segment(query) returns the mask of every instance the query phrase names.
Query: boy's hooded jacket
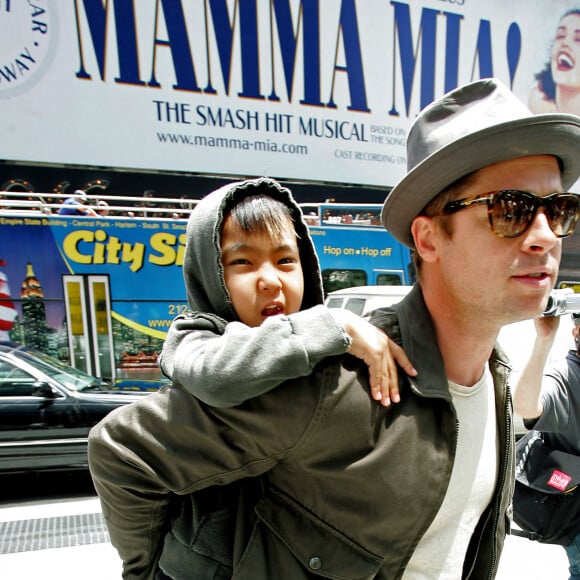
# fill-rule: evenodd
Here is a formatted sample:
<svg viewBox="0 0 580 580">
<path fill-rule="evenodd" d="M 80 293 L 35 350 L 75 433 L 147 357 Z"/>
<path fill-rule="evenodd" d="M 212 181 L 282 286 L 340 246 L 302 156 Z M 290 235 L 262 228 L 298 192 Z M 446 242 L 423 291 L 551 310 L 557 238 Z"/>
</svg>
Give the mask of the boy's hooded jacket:
<svg viewBox="0 0 580 580">
<path fill-rule="evenodd" d="M 305 580 L 318 577 L 339 580 L 400 580 L 415 547 L 437 514 L 449 484 L 457 442 L 457 419 L 433 325 L 419 285 L 398 306 L 376 313 L 374 322 L 402 346 L 419 373 L 413 378 L 400 375 L 401 403 L 384 408 L 370 397 L 366 365 L 342 356 L 327 357 L 309 375 L 285 381 L 274 389 L 232 408 L 211 408 L 190 395 L 182 385 L 174 384 L 133 404 L 113 411 L 89 434 L 89 463 L 112 540 L 123 560 L 125 579 L 154 579 L 158 562 L 165 573 L 176 580 L 218 578 L 242 580 Z M 497 348 L 488 361 L 495 389 L 499 459 L 499 468 L 492 500 L 476 525 L 460 577 L 478 580 L 495 578 L 509 520 L 514 470 L 514 441 L 507 361 Z M 220 306 L 203 287 L 203 256 L 194 260 L 188 255 L 186 278 L 190 302 L 194 308 L 215 308 L 226 321 L 232 318 L 231 305 Z M 211 488 L 234 485 L 235 517 L 230 503 L 222 512 Z M 176 496 L 182 496 L 178 514 L 168 535 L 168 513 Z M 210 270 L 212 292 L 224 298 L 222 279 Z M 204 501 L 201 493 L 209 493 L 210 513 L 200 513 L 198 507 Z M 232 531 L 232 544 L 223 544 L 219 525 Z M 314 276 L 319 276 L 313 255 Z M 280 348 L 274 339 L 272 349 Z"/>
<path fill-rule="evenodd" d="M 239 320 L 233 307 L 225 285 L 221 263 L 221 230 L 224 219 L 235 204 L 246 197 L 262 193 L 280 201 L 289 207 L 295 226 L 305 279 L 305 293 L 302 309 L 323 303 L 323 290 L 318 261 L 313 244 L 299 207 L 294 200 L 289 190 L 273 180 L 266 178 L 260 178 L 226 185 L 208 195 L 199 202 L 192 213 L 187 228 L 187 241 L 183 267 L 183 271 L 189 306 L 193 312 L 213 313 L 227 321 Z"/>
<path fill-rule="evenodd" d="M 213 406 L 223 407 L 236 405 L 270 390 L 285 380 L 310 374 L 315 366 L 326 357 L 346 353 L 351 339 L 323 304 L 323 290 L 318 259 L 301 211 L 288 189 L 266 177 L 226 185 L 205 197 L 192 212 L 188 225 L 183 270 L 190 311 L 177 317 L 171 325 L 158 363 L 164 374 L 203 401 Z M 284 203 L 290 210 L 296 232 L 304 278 L 304 295 L 300 312 L 287 316 L 269 317 L 260 327 L 252 328 L 240 323 L 225 285 L 221 256 L 221 232 L 224 219 L 236 202 L 258 193 L 266 194 Z"/>
</svg>

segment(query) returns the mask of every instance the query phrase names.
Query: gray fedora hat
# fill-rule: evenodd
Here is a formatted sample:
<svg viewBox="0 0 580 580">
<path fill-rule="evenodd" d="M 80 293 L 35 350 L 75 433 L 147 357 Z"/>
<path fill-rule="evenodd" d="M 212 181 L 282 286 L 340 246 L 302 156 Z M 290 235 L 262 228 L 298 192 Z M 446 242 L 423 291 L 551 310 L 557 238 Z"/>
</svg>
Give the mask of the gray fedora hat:
<svg viewBox="0 0 580 580">
<path fill-rule="evenodd" d="M 407 142 L 407 174 L 392 190 L 387 197 L 382 210 L 382 224 L 400 241 L 410 247 L 414 247 L 410 229 L 413 220 L 433 198 L 461 177 L 494 163 L 531 155 L 549 154 L 558 157 L 561 163 L 563 188 L 570 188 L 580 175 L 580 117 L 569 114 L 534 114 L 499 80 L 490 78 L 474 82 L 451 91 L 421 111 L 410 129 Z"/>
</svg>

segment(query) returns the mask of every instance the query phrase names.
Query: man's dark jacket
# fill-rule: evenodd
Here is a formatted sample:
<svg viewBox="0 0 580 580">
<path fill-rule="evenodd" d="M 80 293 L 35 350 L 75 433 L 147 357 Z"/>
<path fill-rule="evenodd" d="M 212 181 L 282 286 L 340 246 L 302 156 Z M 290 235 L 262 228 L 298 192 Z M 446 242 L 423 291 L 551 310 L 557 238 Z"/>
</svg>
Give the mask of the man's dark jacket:
<svg viewBox="0 0 580 580">
<path fill-rule="evenodd" d="M 309 377 L 287 381 L 272 391 L 236 407 L 216 409 L 202 404 L 177 386 L 169 387 L 136 403 L 114 411 L 91 432 L 89 452 L 91 470 L 102 504 L 111 537 L 125 563 L 125 578 L 153 578 L 167 526 L 166 514 L 173 494 L 183 495 L 240 481 L 244 489 L 246 478 L 260 476 L 249 485 L 251 499 L 239 500 L 232 562 L 235 580 L 253 580 L 325 578 L 351 580 L 400 579 L 414 549 L 433 520 L 443 500 L 451 474 L 456 449 L 457 421 L 432 323 L 418 285 L 394 310 L 378 311 L 373 321 L 403 347 L 419 373 L 415 378 L 400 376 L 402 401 L 385 409 L 370 397 L 366 367 L 344 357 L 332 357 L 319 364 Z M 495 577 L 509 521 L 514 475 L 514 445 L 511 398 L 508 386 L 508 363 L 497 348 L 488 362 L 494 380 L 499 444 L 499 470 L 493 499 L 477 525 L 466 555 L 463 578 L 482 579 Z M 211 529 L 204 530 L 203 517 L 193 526 L 181 526 L 178 518 L 160 561 L 163 569 L 176 578 L 208 578 L 212 571 L 200 569 L 198 555 L 211 550 Z"/>
</svg>

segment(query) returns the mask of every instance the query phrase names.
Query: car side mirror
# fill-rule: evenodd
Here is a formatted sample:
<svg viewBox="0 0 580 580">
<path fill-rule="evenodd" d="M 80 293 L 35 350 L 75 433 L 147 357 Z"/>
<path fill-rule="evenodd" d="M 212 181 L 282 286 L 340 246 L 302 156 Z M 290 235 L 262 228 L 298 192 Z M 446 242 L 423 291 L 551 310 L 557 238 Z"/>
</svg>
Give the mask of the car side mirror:
<svg viewBox="0 0 580 580">
<path fill-rule="evenodd" d="M 32 396 L 39 397 L 48 398 L 52 399 L 56 397 L 56 393 L 54 391 L 48 383 L 43 381 L 36 381 L 33 385 Z"/>
</svg>

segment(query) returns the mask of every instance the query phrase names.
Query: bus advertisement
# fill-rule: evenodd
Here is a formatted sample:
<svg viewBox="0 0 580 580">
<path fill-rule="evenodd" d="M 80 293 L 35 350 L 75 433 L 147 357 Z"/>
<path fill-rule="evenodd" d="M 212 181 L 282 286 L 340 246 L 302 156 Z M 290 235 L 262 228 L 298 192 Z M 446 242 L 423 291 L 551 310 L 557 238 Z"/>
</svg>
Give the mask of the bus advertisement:
<svg viewBox="0 0 580 580">
<path fill-rule="evenodd" d="M 381 205 L 373 204 L 319 204 L 316 211 L 309 211 L 304 204 L 303 211 L 310 230 L 321 266 L 324 288 L 326 293 L 348 287 L 371 285 L 409 285 L 413 280 L 410 250 L 385 230 L 380 220 Z"/>
<path fill-rule="evenodd" d="M 0 213 L 0 342 L 12 342 L 37 348 L 97 376 L 112 378 L 126 377 L 137 378 L 142 371 L 148 376 L 157 372 L 157 357 L 172 319 L 188 309 L 182 274 L 187 220 L 158 217 L 81 217 L 12 210 Z M 370 211 L 378 216 L 381 206 L 339 206 L 327 205 L 318 207 L 318 214 L 307 216 L 320 260 L 326 292 L 355 285 L 410 283 L 410 252 L 380 226 L 371 225 Z M 368 215 L 361 218 L 363 208 Z"/>
</svg>

